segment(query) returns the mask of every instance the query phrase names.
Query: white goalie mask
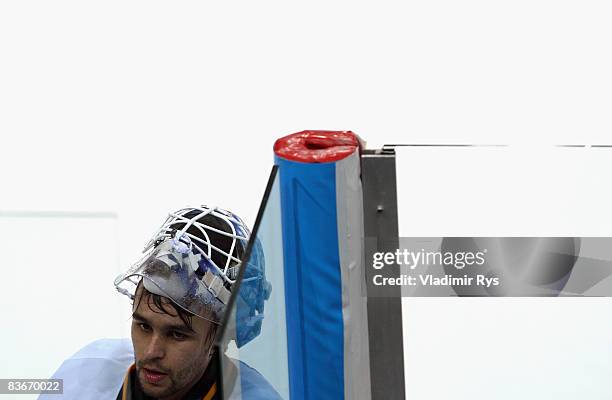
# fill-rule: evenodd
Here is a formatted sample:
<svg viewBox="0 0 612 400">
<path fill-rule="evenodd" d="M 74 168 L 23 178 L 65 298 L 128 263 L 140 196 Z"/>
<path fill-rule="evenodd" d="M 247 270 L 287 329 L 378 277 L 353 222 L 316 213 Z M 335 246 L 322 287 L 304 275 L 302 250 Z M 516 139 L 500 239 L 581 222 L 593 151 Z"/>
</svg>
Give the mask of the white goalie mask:
<svg viewBox="0 0 612 400">
<path fill-rule="evenodd" d="M 250 233 L 243 221 L 231 212 L 215 207 L 200 206 L 192 208 L 187 208 L 171 213 L 143 250 L 144 256 L 127 271 L 116 278 L 114 283 L 118 291 L 134 300 L 136 289 L 141 280 L 143 285 L 149 292 L 169 298 L 180 307 L 197 316 L 217 324 L 221 322 L 224 311 L 230 297 L 232 286 L 237 278 L 241 263 L 240 258 L 245 250 Z M 262 264 L 262 278 L 265 283 Z"/>
</svg>

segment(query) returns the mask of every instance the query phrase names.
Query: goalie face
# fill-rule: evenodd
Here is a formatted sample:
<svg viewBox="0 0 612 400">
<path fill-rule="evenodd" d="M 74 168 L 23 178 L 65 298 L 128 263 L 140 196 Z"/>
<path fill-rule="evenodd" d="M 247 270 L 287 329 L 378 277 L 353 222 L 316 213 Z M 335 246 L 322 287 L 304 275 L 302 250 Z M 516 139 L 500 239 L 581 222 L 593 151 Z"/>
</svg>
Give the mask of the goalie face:
<svg viewBox="0 0 612 400">
<path fill-rule="evenodd" d="M 144 393 L 155 398 L 181 398 L 200 380 L 212 357 L 213 349 L 213 341 L 217 325 L 200 318 L 193 318 L 169 299 L 148 292 L 143 285 L 139 285 L 135 294 L 131 332 L 134 351 L 137 378 Z"/>
</svg>

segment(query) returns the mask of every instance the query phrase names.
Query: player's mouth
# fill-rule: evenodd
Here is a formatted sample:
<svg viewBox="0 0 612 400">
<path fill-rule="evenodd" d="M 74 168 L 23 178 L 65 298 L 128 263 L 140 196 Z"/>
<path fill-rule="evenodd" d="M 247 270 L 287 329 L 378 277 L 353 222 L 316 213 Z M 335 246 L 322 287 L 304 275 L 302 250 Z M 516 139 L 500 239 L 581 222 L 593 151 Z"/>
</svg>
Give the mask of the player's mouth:
<svg viewBox="0 0 612 400">
<path fill-rule="evenodd" d="M 146 381 L 151 384 L 157 384 L 161 382 L 167 375 L 167 374 L 160 371 L 150 369 L 146 368 L 142 368 L 143 374 Z"/>
</svg>

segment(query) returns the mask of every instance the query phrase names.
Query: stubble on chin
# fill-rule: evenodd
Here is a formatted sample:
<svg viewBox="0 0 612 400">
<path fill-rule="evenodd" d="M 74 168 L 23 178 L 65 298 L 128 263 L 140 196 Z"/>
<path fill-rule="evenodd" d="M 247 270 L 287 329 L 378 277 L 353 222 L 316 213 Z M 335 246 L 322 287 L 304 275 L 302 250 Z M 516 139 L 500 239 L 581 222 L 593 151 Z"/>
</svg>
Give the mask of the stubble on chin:
<svg viewBox="0 0 612 400">
<path fill-rule="evenodd" d="M 149 396 L 160 399 L 167 398 L 171 398 L 180 392 L 184 391 L 183 395 L 197 383 L 202 376 L 204 371 L 201 366 L 196 365 L 199 363 L 195 362 L 190 365 L 173 374 L 172 371 L 168 371 L 168 376 L 164 379 L 167 381 L 164 386 L 170 384 L 166 387 L 156 386 L 147 383 L 143 375 L 137 367 L 137 377 L 144 393 Z"/>
<path fill-rule="evenodd" d="M 162 398 L 167 397 L 171 395 L 176 391 L 175 382 L 171 374 L 168 374 L 164 380 L 164 386 L 158 386 L 150 384 L 146 381 L 144 377 L 144 372 L 138 366 L 136 370 L 137 374 L 136 375 L 141 388 L 144 393 L 148 396 L 156 398 Z"/>
</svg>

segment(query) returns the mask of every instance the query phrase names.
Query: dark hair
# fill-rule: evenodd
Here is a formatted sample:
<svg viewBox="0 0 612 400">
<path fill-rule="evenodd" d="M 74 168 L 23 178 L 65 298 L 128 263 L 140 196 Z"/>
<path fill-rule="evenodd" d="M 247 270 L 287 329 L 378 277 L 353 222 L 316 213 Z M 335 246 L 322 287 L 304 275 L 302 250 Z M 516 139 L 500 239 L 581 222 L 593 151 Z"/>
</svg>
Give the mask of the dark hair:
<svg viewBox="0 0 612 400">
<path fill-rule="evenodd" d="M 163 314 L 173 315 L 167 307 L 170 307 L 180 318 L 185 325 L 193 332 L 193 326 L 192 319 L 195 315 L 180 307 L 175 302 L 160 295 L 152 293 L 145 288 L 141 279 L 138 285 L 136 291 L 137 294 L 140 289 L 140 294 L 135 296 L 133 300 L 132 305 L 134 312 L 138 307 L 143 299 L 146 297 L 147 305 L 152 312 Z M 211 327 L 205 340 L 207 342 L 214 339 L 216 335 L 218 326 L 217 324 L 211 323 Z M 163 299 L 167 299 L 167 302 L 163 302 Z M 155 309 L 153 308 L 151 304 L 155 305 Z"/>
</svg>

